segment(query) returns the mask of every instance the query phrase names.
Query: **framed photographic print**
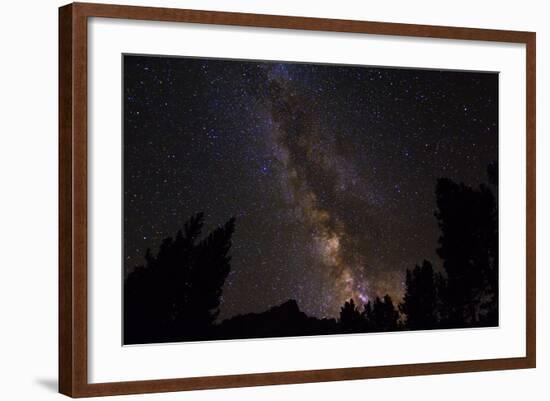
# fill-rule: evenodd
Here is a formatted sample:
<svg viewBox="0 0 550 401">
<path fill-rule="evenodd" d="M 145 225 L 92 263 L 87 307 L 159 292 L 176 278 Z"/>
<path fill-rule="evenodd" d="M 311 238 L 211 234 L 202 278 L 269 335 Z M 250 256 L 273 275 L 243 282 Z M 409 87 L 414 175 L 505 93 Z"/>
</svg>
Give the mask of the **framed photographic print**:
<svg viewBox="0 0 550 401">
<path fill-rule="evenodd" d="M 535 33 L 80 3 L 60 7 L 59 94 L 60 156 L 59 391 L 75 397 L 372 378 L 535 367 Z"/>
</svg>

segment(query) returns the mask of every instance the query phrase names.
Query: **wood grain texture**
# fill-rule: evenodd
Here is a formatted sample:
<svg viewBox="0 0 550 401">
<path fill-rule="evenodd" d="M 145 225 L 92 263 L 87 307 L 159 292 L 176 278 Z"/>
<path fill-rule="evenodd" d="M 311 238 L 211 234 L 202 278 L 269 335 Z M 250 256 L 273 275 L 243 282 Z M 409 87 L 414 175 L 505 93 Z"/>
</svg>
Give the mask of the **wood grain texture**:
<svg viewBox="0 0 550 401">
<path fill-rule="evenodd" d="M 59 380 L 59 391 L 69 395 L 72 391 L 73 366 L 74 356 L 72 350 L 73 341 L 72 328 L 73 305 L 72 282 L 72 115 L 72 42 L 72 7 L 70 5 L 59 9 L 59 64 L 58 68 L 59 100 L 59 220 L 59 302 L 58 306 L 59 310 L 58 334 L 59 338 L 58 374 Z"/>
<path fill-rule="evenodd" d="M 526 44 L 526 154 L 526 244 L 526 357 L 532 367 L 536 367 L 536 35 L 533 33 L 528 36 Z"/>
<path fill-rule="evenodd" d="M 59 392 L 74 397 L 97 396 L 267 385 L 450 373 L 527 368 L 536 366 L 536 262 L 535 159 L 536 145 L 535 132 L 536 98 L 535 67 L 536 33 L 526 32 L 340 20 L 188 10 L 81 3 L 74 3 L 60 8 L 59 13 Z M 88 384 L 87 325 L 87 21 L 89 17 L 116 18 L 292 29 L 467 40 L 521 43 L 526 45 L 527 101 L 527 194 L 527 243 L 526 262 L 527 288 L 526 357 L 517 358 L 350 368 L 173 379 Z"/>
</svg>

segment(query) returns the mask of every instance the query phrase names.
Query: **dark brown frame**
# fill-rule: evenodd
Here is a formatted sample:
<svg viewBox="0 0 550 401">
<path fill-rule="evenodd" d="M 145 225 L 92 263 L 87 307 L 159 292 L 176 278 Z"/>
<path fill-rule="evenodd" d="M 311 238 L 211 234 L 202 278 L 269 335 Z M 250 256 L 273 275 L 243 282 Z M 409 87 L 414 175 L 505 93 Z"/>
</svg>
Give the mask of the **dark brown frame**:
<svg viewBox="0 0 550 401">
<path fill-rule="evenodd" d="M 536 256 L 535 221 L 535 97 L 535 67 L 536 35 L 532 32 L 509 31 L 388 23 L 265 15 L 80 3 L 74 3 L 59 8 L 59 392 L 74 397 L 97 396 L 283 384 L 480 371 L 528 368 L 534 368 L 536 364 L 536 281 L 535 260 Z M 278 28 L 432 38 L 521 43 L 526 45 L 527 152 L 526 231 L 527 238 L 526 261 L 527 275 L 526 308 L 526 357 L 512 358 L 333 369 L 156 380 L 98 383 L 90 384 L 87 380 L 87 23 L 88 17 L 98 17 Z"/>
</svg>

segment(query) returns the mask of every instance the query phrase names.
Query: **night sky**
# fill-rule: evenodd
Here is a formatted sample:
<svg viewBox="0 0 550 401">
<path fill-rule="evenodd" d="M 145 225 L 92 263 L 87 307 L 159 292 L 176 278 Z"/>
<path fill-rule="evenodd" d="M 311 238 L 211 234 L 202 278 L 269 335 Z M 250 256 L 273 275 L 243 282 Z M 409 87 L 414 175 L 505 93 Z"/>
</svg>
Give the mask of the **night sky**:
<svg viewBox="0 0 550 401">
<path fill-rule="evenodd" d="M 125 55 L 124 60 L 124 252 L 126 272 L 143 263 L 146 248 L 156 251 L 162 239 L 173 235 L 196 212 L 205 212 L 205 234 L 235 215 L 236 226 L 231 253 L 233 266 L 224 286 L 220 319 L 240 313 L 260 312 L 294 298 L 302 311 L 317 317 L 335 317 L 344 301 L 352 297 L 359 303 L 389 293 L 396 302 L 403 296 L 405 270 L 429 258 L 440 269 L 441 262 L 435 253 L 439 231 L 434 215 L 436 178 L 444 177 L 475 186 L 486 181 L 486 165 L 498 159 L 498 73 L 488 73 L 269 62 L 141 56 Z"/>
</svg>

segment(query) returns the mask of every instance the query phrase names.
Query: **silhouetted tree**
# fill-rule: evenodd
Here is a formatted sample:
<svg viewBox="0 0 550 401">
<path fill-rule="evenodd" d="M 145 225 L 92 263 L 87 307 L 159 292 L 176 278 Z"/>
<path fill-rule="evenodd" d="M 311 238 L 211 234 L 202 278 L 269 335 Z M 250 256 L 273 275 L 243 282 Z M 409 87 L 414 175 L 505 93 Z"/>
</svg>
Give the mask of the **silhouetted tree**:
<svg viewBox="0 0 550 401">
<path fill-rule="evenodd" d="M 497 325 L 498 321 L 498 229 L 497 200 L 488 185 L 481 185 L 478 190 L 442 177 L 438 180 L 436 188 L 437 209 L 435 213 L 441 232 L 437 252 L 443 262 L 443 272 L 435 272 L 430 262 L 426 261 L 406 272 L 406 291 L 402 302 L 397 309 L 389 295 L 369 301 L 361 313 L 353 298 L 343 304 L 338 319 L 320 319 L 308 316 L 300 310 L 296 301 L 290 300 L 263 312 L 238 315 L 217 324 L 223 285 L 230 270 L 230 249 L 235 220 L 231 219 L 201 240 L 204 218 L 201 213 L 191 217 L 176 235 L 163 240 L 155 256 L 148 248 L 145 257 L 145 264 L 126 275 L 124 289 L 124 343 L 129 344 L 175 341 L 310 335 L 365 332 L 389 332 L 405 328 L 414 330 Z M 495 162 L 486 169 L 492 186 L 498 186 L 498 167 Z M 401 322 L 399 310 L 404 318 Z"/>
<path fill-rule="evenodd" d="M 341 307 L 339 323 L 343 332 L 348 333 L 359 332 L 363 327 L 363 319 L 360 312 L 355 304 L 353 299 L 349 299 L 351 300 L 345 302 L 345 304 Z"/>
<path fill-rule="evenodd" d="M 399 313 L 396 309 L 390 296 L 386 295 L 381 299 L 377 296 L 373 302 L 369 301 L 365 306 L 363 314 L 366 321 L 366 331 L 380 332 L 393 331 L 399 330 Z"/>
<path fill-rule="evenodd" d="M 488 290 L 485 296 L 485 301 L 482 305 L 486 313 L 481 316 L 480 323 L 483 325 L 494 326 L 498 325 L 499 288 L 498 287 L 499 276 L 498 221 L 498 198 L 495 198 L 494 205 L 491 215 L 491 221 L 490 234 L 488 240 L 488 249 L 490 262 L 484 278 L 488 286 Z M 499 173 L 498 172 L 498 162 L 494 161 L 488 165 L 487 171 L 489 183 L 496 188 L 496 193 L 498 194 Z"/>
<path fill-rule="evenodd" d="M 124 288 L 124 339 L 126 344 L 152 342 L 173 341 L 211 336 L 212 326 L 218 315 L 222 287 L 230 270 L 230 258 L 229 253 L 235 220 L 231 219 L 224 225 L 216 229 L 202 241 L 199 240 L 204 221 L 203 214 L 198 214 L 186 221 L 183 232 L 179 230 L 174 239 L 170 237 L 163 240 L 156 257 L 148 249 L 145 258 L 146 264 L 128 275 Z"/>
<path fill-rule="evenodd" d="M 482 185 L 477 190 L 443 178 L 438 180 L 436 190 L 437 210 L 435 214 L 441 231 L 437 253 L 442 258 L 447 281 L 443 289 L 442 297 L 444 309 L 442 313 L 447 320 L 444 324 L 451 327 L 468 327 L 487 323 L 488 316 L 496 316 L 494 312 L 498 306 L 498 233 L 497 206 L 495 198 L 488 186 Z"/>
<path fill-rule="evenodd" d="M 399 307 L 400 311 L 405 315 L 405 327 L 412 330 L 429 329 L 435 328 L 437 324 L 437 294 L 433 267 L 429 261 L 424 260 L 421 266 L 416 266 L 412 271 L 407 269 L 406 274 L 406 288 L 403 300 Z"/>
<path fill-rule="evenodd" d="M 436 293 L 436 307 L 435 305 L 437 320 L 437 328 L 449 328 L 449 309 L 447 306 L 448 302 L 447 298 L 448 290 L 448 283 L 446 278 L 444 274 L 440 272 L 434 272 L 434 285 Z"/>
</svg>

